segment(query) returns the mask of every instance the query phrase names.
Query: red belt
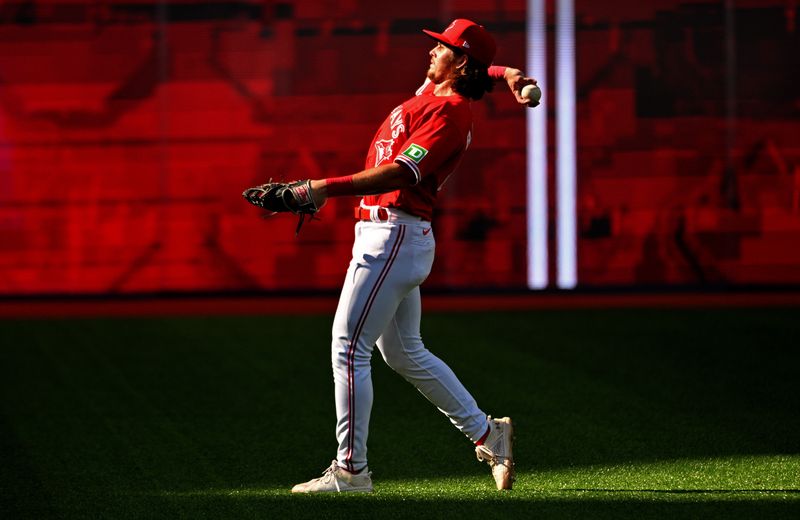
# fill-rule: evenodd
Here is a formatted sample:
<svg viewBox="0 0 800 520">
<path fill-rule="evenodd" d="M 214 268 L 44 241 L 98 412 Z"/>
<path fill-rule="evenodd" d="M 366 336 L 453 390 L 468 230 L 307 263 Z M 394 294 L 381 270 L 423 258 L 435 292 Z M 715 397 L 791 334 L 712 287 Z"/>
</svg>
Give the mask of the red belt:
<svg viewBox="0 0 800 520">
<path fill-rule="evenodd" d="M 371 214 L 371 210 L 366 208 L 360 207 L 356 207 L 354 212 L 356 220 L 368 221 L 372 221 Z M 386 208 L 381 207 L 377 209 L 377 216 L 380 221 L 388 221 L 389 214 Z"/>
</svg>

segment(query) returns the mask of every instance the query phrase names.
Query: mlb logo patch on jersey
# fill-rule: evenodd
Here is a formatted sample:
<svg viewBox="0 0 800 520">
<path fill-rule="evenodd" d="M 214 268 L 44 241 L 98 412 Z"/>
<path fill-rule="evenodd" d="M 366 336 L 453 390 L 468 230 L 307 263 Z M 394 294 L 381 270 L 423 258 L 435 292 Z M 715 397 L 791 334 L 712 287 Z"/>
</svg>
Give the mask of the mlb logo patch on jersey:
<svg viewBox="0 0 800 520">
<path fill-rule="evenodd" d="M 421 146 L 412 143 L 402 154 L 410 159 L 414 162 L 418 164 L 427 154 L 428 150 Z"/>
</svg>

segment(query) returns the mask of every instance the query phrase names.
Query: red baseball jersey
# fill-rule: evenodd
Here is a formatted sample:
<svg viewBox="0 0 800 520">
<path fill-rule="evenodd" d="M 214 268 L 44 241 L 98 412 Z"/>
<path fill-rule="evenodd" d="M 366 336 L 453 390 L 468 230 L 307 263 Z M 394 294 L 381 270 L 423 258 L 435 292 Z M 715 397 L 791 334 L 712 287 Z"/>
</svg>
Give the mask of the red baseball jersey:
<svg viewBox="0 0 800 520">
<path fill-rule="evenodd" d="M 427 220 L 431 220 L 437 193 L 457 167 L 471 140 L 472 118 L 470 100 L 460 95 L 444 96 L 433 96 L 434 83 L 426 81 L 415 96 L 395 108 L 377 131 L 366 159 L 365 168 L 372 168 L 394 161 L 408 167 L 416 176 L 416 184 L 402 189 L 382 194 L 364 196 L 364 205 L 373 206 L 393 207 Z"/>
</svg>

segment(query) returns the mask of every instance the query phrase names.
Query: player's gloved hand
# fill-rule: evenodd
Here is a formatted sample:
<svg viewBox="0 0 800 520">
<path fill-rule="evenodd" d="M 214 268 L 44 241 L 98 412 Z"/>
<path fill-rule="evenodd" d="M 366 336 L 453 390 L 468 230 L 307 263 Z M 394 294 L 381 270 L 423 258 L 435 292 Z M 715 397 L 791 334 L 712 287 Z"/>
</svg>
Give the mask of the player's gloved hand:
<svg viewBox="0 0 800 520">
<path fill-rule="evenodd" d="M 312 216 L 318 212 L 320 208 L 313 197 L 310 180 L 305 180 L 286 183 L 270 182 L 247 189 L 241 194 L 250 203 L 271 212 L 270 215 L 285 212 L 290 212 L 300 216 L 296 232 L 300 230 L 306 216 Z"/>
</svg>

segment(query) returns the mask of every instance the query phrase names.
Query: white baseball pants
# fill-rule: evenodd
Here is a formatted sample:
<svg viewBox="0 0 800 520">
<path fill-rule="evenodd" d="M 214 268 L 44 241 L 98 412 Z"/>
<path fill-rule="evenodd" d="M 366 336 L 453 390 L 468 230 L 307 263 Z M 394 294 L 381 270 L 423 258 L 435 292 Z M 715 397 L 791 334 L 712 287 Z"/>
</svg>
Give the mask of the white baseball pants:
<svg viewBox="0 0 800 520">
<path fill-rule="evenodd" d="M 455 426 L 474 442 L 479 440 L 488 428 L 487 417 L 478 407 L 474 399 L 447 365 L 425 348 L 420 335 L 421 306 L 419 286 L 428 276 L 434 259 L 435 245 L 430 223 L 400 212 L 392 211 L 389 222 L 361 221 L 356 224 L 353 254 L 341 293 L 332 331 L 332 359 L 337 417 L 338 463 L 349 471 L 359 471 L 367 465 L 367 441 L 373 396 L 370 359 L 376 343 L 386 363 L 413 385 L 448 417 Z"/>
</svg>

